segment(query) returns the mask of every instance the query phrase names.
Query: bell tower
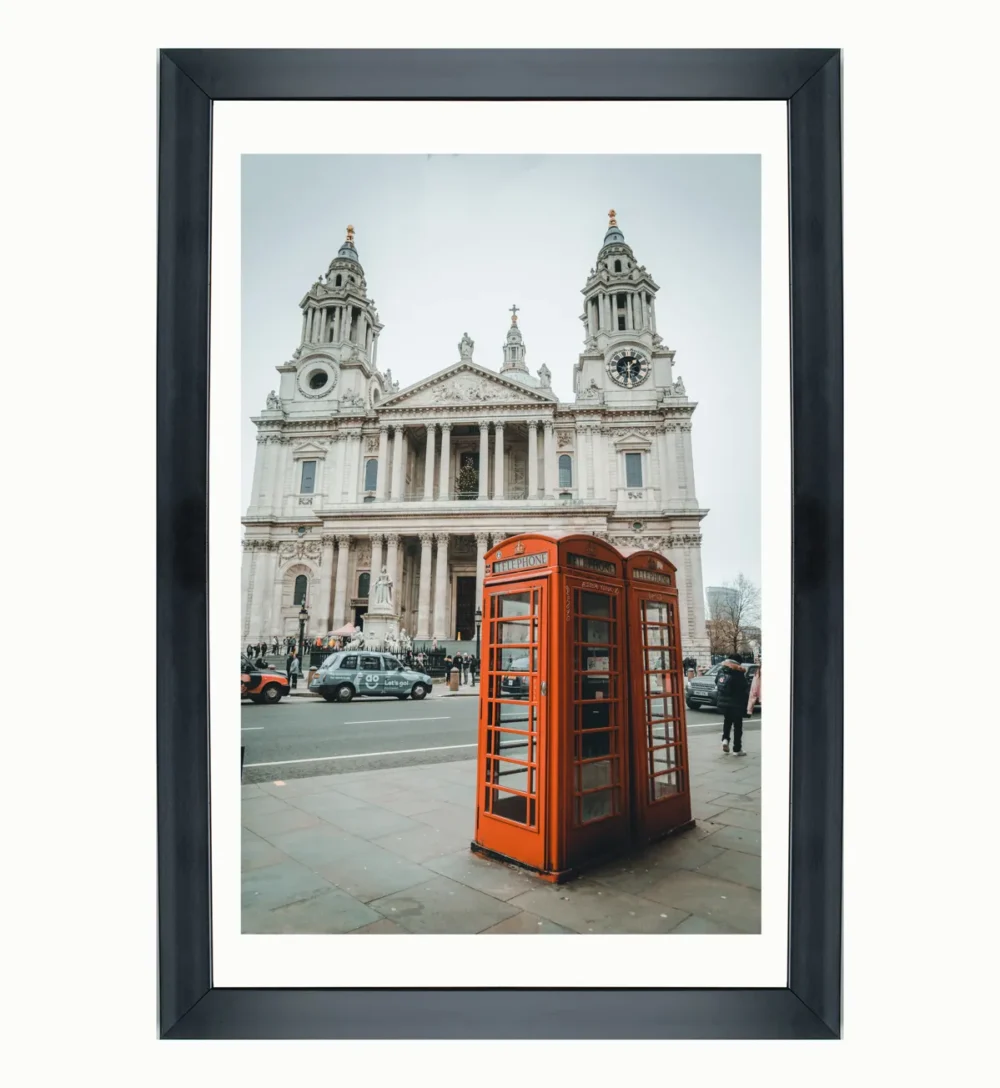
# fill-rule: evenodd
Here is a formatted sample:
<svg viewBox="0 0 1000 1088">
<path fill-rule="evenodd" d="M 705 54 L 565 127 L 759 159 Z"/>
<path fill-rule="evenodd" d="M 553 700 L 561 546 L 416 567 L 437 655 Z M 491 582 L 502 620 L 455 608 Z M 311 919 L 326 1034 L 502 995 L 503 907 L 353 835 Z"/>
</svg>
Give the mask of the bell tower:
<svg viewBox="0 0 1000 1088">
<path fill-rule="evenodd" d="M 581 317 L 585 330 L 584 348 L 574 369 L 574 385 L 578 399 L 601 399 L 609 403 L 657 400 L 672 386 L 673 352 L 664 347 L 656 326 L 656 297 L 659 287 L 643 265 L 637 262 L 612 209 L 609 213 L 609 224 L 594 267 L 590 270 L 584 289 L 584 311 Z"/>
<path fill-rule="evenodd" d="M 338 361 L 342 364 L 352 361 L 361 365 L 368 374 L 375 370 L 379 335 L 383 327 L 379 321 L 374 301 L 368 297 L 365 275 L 355 246 L 354 227 L 349 225 L 346 231 L 346 239 L 329 265 L 327 272 L 317 280 L 299 303 L 303 313 L 300 354 L 310 350 L 321 350 L 339 357 Z"/>
</svg>

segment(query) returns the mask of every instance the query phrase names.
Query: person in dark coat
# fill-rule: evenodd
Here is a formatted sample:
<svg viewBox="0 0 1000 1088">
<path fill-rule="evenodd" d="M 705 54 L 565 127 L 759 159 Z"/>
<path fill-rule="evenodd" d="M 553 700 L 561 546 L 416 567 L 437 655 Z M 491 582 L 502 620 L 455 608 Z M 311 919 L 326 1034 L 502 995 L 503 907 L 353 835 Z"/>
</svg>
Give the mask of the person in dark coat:
<svg viewBox="0 0 1000 1088">
<path fill-rule="evenodd" d="M 722 751 L 728 753 L 732 734 L 733 753 L 738 756 L 746 755 L 742 748 L 742 723 L 747 707 L 749 686 L 744 666 L 734 656 L 724 661 L 716 677 L 718 707 L 724 718 L 722 741 Z"/>
</svg>

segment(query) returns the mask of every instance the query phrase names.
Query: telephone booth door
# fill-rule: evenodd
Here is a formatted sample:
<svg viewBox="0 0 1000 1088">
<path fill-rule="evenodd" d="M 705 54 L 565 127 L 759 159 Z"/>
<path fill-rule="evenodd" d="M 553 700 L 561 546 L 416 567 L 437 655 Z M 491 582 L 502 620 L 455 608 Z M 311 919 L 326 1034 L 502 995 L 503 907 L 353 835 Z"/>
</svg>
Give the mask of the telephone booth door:
<svg viewBox="0 0 1000 1088">
<path fill-rule="evenodd" d="M 548 801 L 546 774 L 548 711 L 548 579 L 515 577 L 500 584 L 484 585 L 484 620 L 480 702 L 476 834 L 473 848 L 507 858 L 539 870 L 547 867 Z"/>
<path fill-rule="evenodd" d="M 560 774 L 562 848 L 558 852 L 559 868 L 568 874 L 585 865 L 623 852 L 630 844 L 627 662 L 624 651 L 626 616 L 622 558 L 617 551 L 595 538 L 573 535 L 559 540 L 561 605 L 559 616 L 562 667 L 552 673 L 559 676 L 561 698 L 558 712 L 560 720 L 559 768 Z"/>
<path fill-rule="evenodd" d="M 633 822 L 635 838 L 642 844 L 692 824 L 679 608 L 675 568 L 666 558 L 653 552 L 643 551 L 630 555 L 624 564 L 627 589 L 627 642 L 631 664 L 630 693 Z"/>
</svg>

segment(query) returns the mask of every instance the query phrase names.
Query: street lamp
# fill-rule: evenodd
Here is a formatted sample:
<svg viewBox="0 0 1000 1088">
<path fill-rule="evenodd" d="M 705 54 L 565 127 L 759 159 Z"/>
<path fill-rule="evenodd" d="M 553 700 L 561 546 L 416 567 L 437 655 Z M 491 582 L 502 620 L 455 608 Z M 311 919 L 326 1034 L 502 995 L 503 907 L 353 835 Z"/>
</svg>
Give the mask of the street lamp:
<svg viewBox="0 0 1000 1088">
<path fill-rule="evenodd" d="M 304 661 L 304 634 L 306 621 L 308 620 L 309 614 L 304 602 L 299 612 L 299 639 L 298 637 L 300 663 Z"/>
<path fill-rule="evenodd" d="M 481 677 L 480 643 L 480 631 L 482 619 L 482 613 L 481 608 L 477 606 L 475 611 L 476 633 L 476 643 L 477 649 L 476 654 L 477 666 L 479 670 L 479 674 Z"/>
</svg>

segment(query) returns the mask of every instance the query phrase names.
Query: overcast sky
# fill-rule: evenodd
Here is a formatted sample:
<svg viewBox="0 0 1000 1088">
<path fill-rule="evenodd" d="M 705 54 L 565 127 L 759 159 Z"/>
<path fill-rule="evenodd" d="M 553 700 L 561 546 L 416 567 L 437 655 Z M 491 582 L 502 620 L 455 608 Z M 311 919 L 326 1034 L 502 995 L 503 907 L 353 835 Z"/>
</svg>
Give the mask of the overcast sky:
<svg viewBox="0 0 1000 1088">
<path fill-rule="evenodd" d="M 248 506 L 256 445 L 250 415 L 258 413 L 280 377 L 274 371 L 299 345 L 302 297 L 337 252 L 350 222 L 356 229 L 356 247 L 383 325 L 377 362 L 405 387 L 459 360 L 458 342 L 466 330 L 475 343 L 474 361 L 498 370 L 512 303 L 516 303 L 530 370 L 547 363 L 559 399 L 572 402 L 572 369 L 582 348 L 582 288 L 598 254 L 613 207 L 627 242 L 658 284 L 657 327 L 666 345 L 676 350 L 674 377 L 683 376 L 689 398 L 698 402 L 692 433 L 697 498 L 710 512 L 702 524 L 704 585 L 729 582 L 741 571 L 760 585 L 760 159 L 731 155 L 597 156 L 261 156 L 243 156 L 242 221 L 243 506 Z"/>
</svg>

